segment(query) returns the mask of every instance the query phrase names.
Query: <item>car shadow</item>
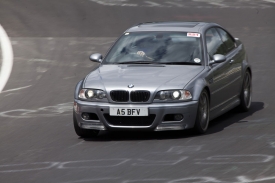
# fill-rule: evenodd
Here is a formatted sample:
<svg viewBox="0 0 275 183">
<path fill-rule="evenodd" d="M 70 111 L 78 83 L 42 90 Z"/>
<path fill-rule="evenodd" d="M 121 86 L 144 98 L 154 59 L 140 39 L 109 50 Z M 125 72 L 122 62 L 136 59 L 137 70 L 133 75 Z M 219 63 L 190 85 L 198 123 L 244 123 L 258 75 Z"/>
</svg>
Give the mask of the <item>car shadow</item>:
<svg viewBox="0 0 275 183">
<path fill-rule="evenodd" d="M 209 128 L 206 134 L 205 135 L 219 132 L 223 130 L 227 127 L 235 123 L 248 123 L 250 122 L 246 120 L 242 120 L 244 119 L 263 109 L 264 109 L 264 103 L 262 102 L 253 102 L 252 101 L 250 110 L 247 112 L 239 112 L 238 108 L 235 108 L 219 117 L 211 121 L 209 125 Z"/>
<path fill-rule="evenodd" d="M 207 133 L 200 135 L 196 134 L 192 129 L 177 131 L 165 131 L 161 132 L 143 131 L 110 131 L 106 132 L 104 131 L 100 132 L 99 136 L 94 138 L 84 138 L 85 141 L 120 141 L 151 140 L 155 140 L 174 139 L 187 138 L 199 136 L 209 135 L 215 133 L 221 132 L 222 131 L 229 126 L 235 123 L 240 123 L 244 122 L 249 123 L 249 121 L 241 121 L 244 119 L 263 109 L 265 104 L 262 102 L 252 102 L 251 107 L 249 111 L 243 113 L 239 112 L 237 108 L 233 109 L 230 111 L 215 119 L 210 122 L 209 127 Z"/>
</svg>

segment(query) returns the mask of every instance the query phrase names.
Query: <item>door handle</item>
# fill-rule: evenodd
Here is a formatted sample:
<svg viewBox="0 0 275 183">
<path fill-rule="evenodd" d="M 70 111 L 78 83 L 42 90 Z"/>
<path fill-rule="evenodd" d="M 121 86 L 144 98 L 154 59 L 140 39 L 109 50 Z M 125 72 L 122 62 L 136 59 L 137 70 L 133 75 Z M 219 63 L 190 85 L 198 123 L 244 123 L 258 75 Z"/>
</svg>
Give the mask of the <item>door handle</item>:
<svg viewBox="0 0 275 183">
<path fill-rule="evenodd" d="M 233 58 L 232 61 L 231 59 L 229 63 L 232 64 L 234 62 Z"/>
</svg>

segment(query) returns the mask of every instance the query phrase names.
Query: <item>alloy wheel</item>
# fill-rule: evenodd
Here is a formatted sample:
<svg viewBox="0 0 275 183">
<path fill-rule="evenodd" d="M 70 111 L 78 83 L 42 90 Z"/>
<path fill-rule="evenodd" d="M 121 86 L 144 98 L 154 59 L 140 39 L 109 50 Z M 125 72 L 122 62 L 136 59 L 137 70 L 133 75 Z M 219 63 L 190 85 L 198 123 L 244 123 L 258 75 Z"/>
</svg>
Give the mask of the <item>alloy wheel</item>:
<svg viewBox="0 0 275 183">
<path fill-rule="evenodd" d="M 199 110 L 200 114 L 199 117 L 200 115 L 200 124 L 202 129 L 205 130 L 208 126 L 208 111 L 209 105 L 208 107 L 208 102 L 207 98 L 206 93 L 203 93 L 200 98 Z"/>
<path fill-rule="evenodd" d="M 250 74 L 248 73 L 246 73 L 244 85 L 244 91 L 243 89 L 244 95 L 244 99 L 246 107 L 247 107 L 248 109 L 251 104 L 251 81 Z"/>
</svg>

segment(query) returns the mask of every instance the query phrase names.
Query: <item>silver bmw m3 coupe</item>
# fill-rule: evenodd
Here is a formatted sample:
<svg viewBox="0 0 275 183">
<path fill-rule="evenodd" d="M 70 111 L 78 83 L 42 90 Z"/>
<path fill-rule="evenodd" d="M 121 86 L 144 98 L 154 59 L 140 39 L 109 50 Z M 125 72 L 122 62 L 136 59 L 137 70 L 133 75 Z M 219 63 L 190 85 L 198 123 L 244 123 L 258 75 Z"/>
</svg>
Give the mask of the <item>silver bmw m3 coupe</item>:
<svg viewBox="0 0 275 183">
<path fill-rule="evenodd" d="M 248 111 L 251 104 L 251 86 L 252 70 L 248 62 L 244 46 L 238 38 L 234 38 L 231 34 L 218 24 L 201 22 L 151 22 L 138 24 L 126 30 L 110 49 L 104 58 L 101 54 L 95 53 L 90 56 L 91 61 L 100 63 L 98 68 L 89 73 L 86 77 L 77 84 L 75 89 L 73 118 L 75 131 L 80 137 L 94 137 L 102 130 L 147 130 L 156 131 L 193 129 L 199 133 L 206 133 L 209 121 L 236 107 L 243 111 Z"/>
</svg>

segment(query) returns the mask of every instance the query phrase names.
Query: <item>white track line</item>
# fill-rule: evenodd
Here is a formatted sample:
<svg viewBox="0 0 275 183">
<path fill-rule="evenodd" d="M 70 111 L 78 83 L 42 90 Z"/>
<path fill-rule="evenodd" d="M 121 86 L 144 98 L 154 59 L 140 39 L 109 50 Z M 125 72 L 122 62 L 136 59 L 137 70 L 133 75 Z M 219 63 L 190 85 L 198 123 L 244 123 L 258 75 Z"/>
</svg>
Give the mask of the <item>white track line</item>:
<svg viewBox="0 0 275 183">
<path fill-rule="evenodd" d="M 28 86 L 16 88 L 3 91 L 0 93 L 12 92 L 10 91 L 15 91 L 27 88 L 32 86 L 33 85 L 28 85 Z"/>
<path fill-rule="evenodd" d="M 264 0 L 264 1 L 272 3 L 275 3 L 275 0 Z"/>
<path fill-rule="evenodd" d="M 13 53 L 12 46 L 7 34 L 1 25 L 0 26 L 0 44 L 2 51 L 2 66 L 0 72 L 0 94 L 1 92 L 5 86 L 9 78 L 10 74 L 12 70 L 13 62 Z"/>
</svg>

